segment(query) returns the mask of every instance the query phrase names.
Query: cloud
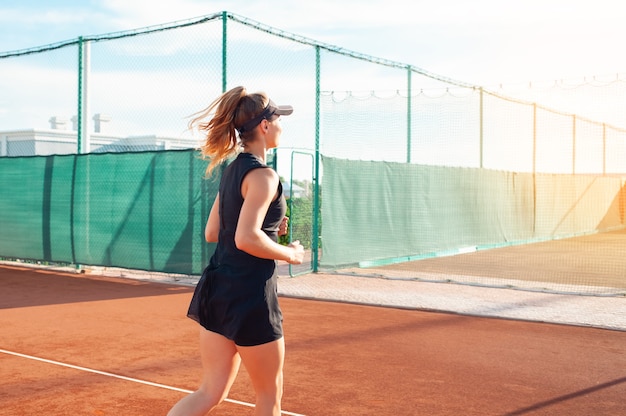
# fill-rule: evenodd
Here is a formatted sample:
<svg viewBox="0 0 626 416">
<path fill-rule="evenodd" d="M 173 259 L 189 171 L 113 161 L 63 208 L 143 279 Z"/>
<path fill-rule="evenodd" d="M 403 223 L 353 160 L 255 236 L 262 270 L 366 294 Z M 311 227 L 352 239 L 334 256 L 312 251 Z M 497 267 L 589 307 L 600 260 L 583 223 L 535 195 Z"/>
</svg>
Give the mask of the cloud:
<svg viewBox="0 0 626 416">
<path fill-rule="evenodd" d="M 119 30 L 126 30 L 167 23 L 181 20 L 185 20 L 218 12 L 222 10 L 221 8 L 215 8 L 223 2 L 213 2 L 186 0 L 178 0 L 175 2 L 157 2 L 150 0 L 104 0 L 100 2 L 101 6 L 111 16 L 110 23 Z M 211 9 L 207 9 L 207 4 L 211 4 Z"/>
</svg>

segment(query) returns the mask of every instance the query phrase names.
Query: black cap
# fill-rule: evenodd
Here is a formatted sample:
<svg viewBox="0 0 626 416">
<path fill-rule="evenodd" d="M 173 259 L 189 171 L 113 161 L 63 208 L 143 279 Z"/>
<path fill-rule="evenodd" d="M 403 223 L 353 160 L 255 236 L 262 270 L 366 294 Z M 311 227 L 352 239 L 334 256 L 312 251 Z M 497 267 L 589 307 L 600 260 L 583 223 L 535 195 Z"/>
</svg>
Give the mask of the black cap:
<svg viewBox="0 0 626 416">
<path fill-rule="evenodd" d="M 292 105 L 282 105 L 278 106 L 271 100 L 269 100 L 268 104 L 261 113 L 252 119 L 244 123 L 241 127 L 237 129 L 240 134 L 253 130 L 263 119 L 268 119 L 274 115 L 288 115 L 292 114 L 293 110 Z"/>
</svg>

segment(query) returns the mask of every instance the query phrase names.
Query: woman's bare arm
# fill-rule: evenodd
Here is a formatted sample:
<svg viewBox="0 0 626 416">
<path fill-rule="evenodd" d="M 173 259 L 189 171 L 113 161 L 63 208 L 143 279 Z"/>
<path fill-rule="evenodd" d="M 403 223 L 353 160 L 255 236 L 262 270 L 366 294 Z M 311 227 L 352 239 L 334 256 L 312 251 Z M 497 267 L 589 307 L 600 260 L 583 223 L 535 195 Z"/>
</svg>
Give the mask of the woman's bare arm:
<svg viewBox="0 0 626 416">
<path fill-rule="evenodd" d="M 212 207 L 210 213 L 205 229 L 205 237 L 206 241 L 210 243 L 218 241 L 219 231 L 219 225 L 220 221 L 219 214 L 219 192 L 215 199 Z"/>
<path fill-rule="evenodd" d="M 283 260 L 293 264 L 301 264 L 303 259 L 304 249 L 297 240 L 288 246 L 283 246 L 275 242 L 262 231 L 262 227 L 265 216 L 272 201 L 275 197 L 279 182 L 279 178 L 276 172 L 270 169 L 254 169 L 247 174 L 243 181 L 241 190 L 244 200 L 235 234 L 235 244 L 239 249 L 257 257 L 270 259 Z"/>
</svg>

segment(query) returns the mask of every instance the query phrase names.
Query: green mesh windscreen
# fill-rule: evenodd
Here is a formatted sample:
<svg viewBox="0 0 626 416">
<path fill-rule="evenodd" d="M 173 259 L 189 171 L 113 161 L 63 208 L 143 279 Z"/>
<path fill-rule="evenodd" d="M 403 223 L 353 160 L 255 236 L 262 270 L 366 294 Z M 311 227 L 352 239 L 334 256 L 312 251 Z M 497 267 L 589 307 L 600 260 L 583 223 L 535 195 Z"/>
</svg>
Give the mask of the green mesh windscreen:
<svg viewBox="0 0 626 416">
<path fill-rule="evenodd" d="M 322 184 L 322 220 L 323 250 L 321 266 L 333 268 L 353 264 L 367 265 L 382 262 L 424 257 L 471 247 L 495 247 L 508 244 L 530 242 L 602 231 L 624 226 L 624 198 L 623 181 L 619 178 L 588 175 L 530 174 L 470 168 L 441 167 L 388 162 L 358 161 L 323 157 L 324 174 Z"/>
<path fill-rule="evenodd" d="M 204 180 L 203 176 L 207 163 L 199 159 L 196 150 L 179 151 L 50 156 L 44 157 L 0 158 L 0 188 L 2 196 L 0 203 L 0 256 L 4 257 L 107 266 L 190 274 L 201 272 L 213 250 L 213 246 L 204 242 L 203 233 L 211 202 L 216 195 L 219 178 Z"/>
</svg>

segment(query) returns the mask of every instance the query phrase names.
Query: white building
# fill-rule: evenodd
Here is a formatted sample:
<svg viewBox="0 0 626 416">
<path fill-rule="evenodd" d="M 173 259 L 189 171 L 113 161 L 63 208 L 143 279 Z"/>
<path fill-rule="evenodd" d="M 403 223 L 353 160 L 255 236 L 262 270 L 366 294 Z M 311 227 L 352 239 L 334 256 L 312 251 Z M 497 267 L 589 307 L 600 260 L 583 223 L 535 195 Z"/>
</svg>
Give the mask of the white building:
<svg viewBox="0 0 626 416">
<path fill-rule="evenodd" d="M 53 117 L 49 119 L 50 129 L 29 129 L 5 131 L 0 131 L 0 157 L 6 156 L 10 157 L 23 156 L 64 154 L 77 154 L 77 120 L 74 116 L 71 121 L 71 128 L 68 120 L 60 117 Z M 108 124 L 111 120 L 110 115 L 96 114 L 93 118 L 93 132 L 89 133 L 89 147 L 88 152 L 98 153 L 107 152 L 118 152 L 152 150 L 186 149 L 197 147 L 197 143 L 192 140 L 180 138 L 163 137 L 155 135 L 129 136 L 125 137 L 107 133 Z"/>
<path fill-rule="evenodd" d="M 292 184 L 287 181 L 283 181 L 282 183 L 284 196 L 287 198 L 293 197 L 294 198 L 298 198 L 309 197 L 310 195 L 309 189 L 306 189 L 294 183 Z M 290 194 L 293 192 L 293 195 Z"/>
</svg>

